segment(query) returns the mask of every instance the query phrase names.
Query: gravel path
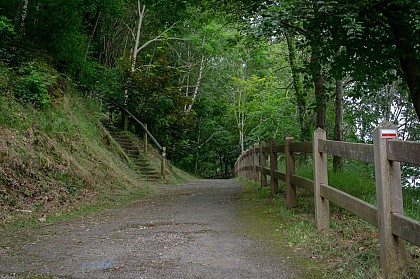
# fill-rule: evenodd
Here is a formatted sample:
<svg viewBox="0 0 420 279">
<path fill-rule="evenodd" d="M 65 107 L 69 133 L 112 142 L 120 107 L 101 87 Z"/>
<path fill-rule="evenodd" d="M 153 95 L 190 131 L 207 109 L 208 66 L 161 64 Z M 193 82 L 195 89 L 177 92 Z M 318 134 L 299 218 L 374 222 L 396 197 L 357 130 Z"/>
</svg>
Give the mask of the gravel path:
<svg viewBox="0 0 420 279">
<path fill-rule="evenodd" d="M 299 274 L 275 251 L 266 244 L 243 233 L 238 215 L 241 186 L 233 180 L 197 180 L 181 185 L 173 185 L 157 186 L 160 195 L 152 195 L 138 202 L 122 208 L 107 210 L 69 221 L 45 226 L 35 230 L 29 240 L 14 247 L 5 247 L 0 238 L 0 278 L 15 278 L 16 274 L 49 274 L 59 278 L 298 278 Z"/>
</svg>

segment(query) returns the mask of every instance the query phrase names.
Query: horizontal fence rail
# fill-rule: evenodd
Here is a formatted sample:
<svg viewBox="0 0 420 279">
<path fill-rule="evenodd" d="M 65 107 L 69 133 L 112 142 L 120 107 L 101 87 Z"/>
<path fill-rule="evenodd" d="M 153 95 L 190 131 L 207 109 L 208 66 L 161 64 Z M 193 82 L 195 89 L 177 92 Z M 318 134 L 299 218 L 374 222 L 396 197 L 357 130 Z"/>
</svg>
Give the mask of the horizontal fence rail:
<svg viewBox="0 0 420 279">
<path fill-rule="evenodd" d="M 332 202 L 358 216 L 379 229 L 380 257 L 382 270 L 384 277 L 388 277 L 406 264 L 405 240 L 420 247 L 420 222 L 403 215 L 403 211 L 400 162 L 420 165 L 420 142 L 401 141 L 393 137 L 389 137 L 389 131 L 394 131 L 396 136 L 396 126 L 388 123 L 383 123 L 374 130 L 373 136 L 374 144 L 367 144 L 340 142 L 327 140 L 325 131 L 318 129 L 314 132 L 313 141 L 300 143 L 294 142 L 294 137 L 287 137 L 284 144 L 277 144 L 274 140 L 269 143 L 262 142 L 250 148 L 238 157 L 234 167 L 233 176 L 243 176 L 256 182 L 260 182 L 261 186 L 270 186 L 272 193 L 278 193 L 278 180 L 284 181 L 286 185 L 286 202 L 289 209 L 297 206 L 296 188 L 301 187 L 308 191 L 314 193 L 315 207 L 315 217 L 318 230 L 324 230 L 329 228 L 329 202 Z M 327 156 L 335 156 L 375 164 L 377 207 L 371 204 L 335 188 L 328 184 Z M 295 153 L 313 153 L 313 180 L 295 175 Z M 278 167 L 278 154 L 285 154 L 286 172 L 279 172 Z"/>
</svg>

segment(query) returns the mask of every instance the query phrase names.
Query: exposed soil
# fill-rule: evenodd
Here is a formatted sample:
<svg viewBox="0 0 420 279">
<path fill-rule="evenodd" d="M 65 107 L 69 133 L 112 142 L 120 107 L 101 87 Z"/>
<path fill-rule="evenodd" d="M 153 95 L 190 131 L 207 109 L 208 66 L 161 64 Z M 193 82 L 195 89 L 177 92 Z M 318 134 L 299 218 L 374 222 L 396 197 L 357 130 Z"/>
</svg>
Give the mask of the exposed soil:
<svg viewBox="0 0 420 279">
<path fill-rule="evenodd" d="M 46 224 L 40 228 L 33 230 L 29 236 L 22 234 L 0 238 L 0 278 L 14 278 L 18 275 L 34 274 L 51 275 L 60 278 L 299 278 L 302 274 L 291 264 L 289 259 L 267 243 L 248 235 L 240 216 L 240 200 L 241 186 L 233 180 L 197 180 L 181 185 L 168 185 L 156 186 L 159 194 L 149 196 L 141 201 L 122 208 L 106 210 L 69 221 L 53 224 Z"/>
</svg>

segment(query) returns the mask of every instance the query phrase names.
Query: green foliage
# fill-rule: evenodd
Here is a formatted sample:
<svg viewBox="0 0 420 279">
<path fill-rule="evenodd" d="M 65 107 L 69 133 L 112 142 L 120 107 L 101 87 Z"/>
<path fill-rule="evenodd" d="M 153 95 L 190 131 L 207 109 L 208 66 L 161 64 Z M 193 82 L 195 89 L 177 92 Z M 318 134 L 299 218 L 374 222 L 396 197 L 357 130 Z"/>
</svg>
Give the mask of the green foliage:
<svg viewBox="0 0 420 279">
<path fill-rule="evenodd" d="M 37 62 L 31 62 L 27 63 L 19 69 L 20 79 L 16 85 L 16 89 L 14 93 L 19 99 L 25 102 L 33 103 L 36 107 L 43 108 L 49 107 L 51 105 L 54 94 L 57 94 L 57 90 L 58 82 L 59 75 L 45 64 Z"/>
<path fill-rule="evenodd" d="M 175 82 L 178 78 L 178 72 L 171 67 L 171 61 L 166 55 L 166 51 L 165 46 L 158 49 L 155 54 L 155 59 L 154 64 L 138 68 L 134 73 L 126 72 L 128 96 L 128 108 L 144 122 L 148 124 L 148 128 L 163 146 L 167 146 L 169 158 L 176 160 L 188 155 L 187 149 L 189 144 L 187 136 L 194 126 L 194 115 L 185 113 L 184 109 L 189 100 L 184 96 L 181 93 Z M 122 104 L 123 98 L 121 90 L 119 99 Z"/>
<path fill-rule="evenodd" d="M 14 29 L 14 27 L 12 23 L 8 18 L 4 16 L 0 16 L 0 35 L 1 39 L 0 46 L 0 60 L 4 60 L 7 61 L 13 58 L 14 57 L 13 53 L 14 45 L 16 38 L 16 33 Z"/>
<path fill-rule="evenodd" d="M 258 183 L 243 179 L 241 183 L 245 184 L 245 196 L 247 201 L 253 201 L 253 211 L 249 210 L 257 220 L 262 219 L 261 212 L 270 213 L 273 222 L 278 221 L 277 229 L 287 242 L 297 253 L 318 266 L 322 271 L 322 278 L 377 278 L 381 272 L 379 262 L 379 238 L 377 228 L 330 202 L 330 230 L 322 233 L 316 230 L 314 215 L 313 193 L 298 187 L 297 191 L 298 207 L 291 209 L 287 208 L 286 201 L 284 183 L 280 184 L 280 193 L 276 195 L 269 194 L 269 187 L 260 188 Z M 363 199 L 373 204 L 376 202 L 376 197 L 372 166 L 361 162 L 353 162 L 342 172 L 334 173 L 329 171 L 329 185 Z M 418 247 L 411 245 L 406 245 L 409 256 L 407 269 L 399 271 L 395 278 L 417 278 L 419 271 L 419 252 Z M 418 200 L 414 204 L 408 200 L 419 197 L 420 189 L 409 189 L 403 188 L 405 214 L 416 220 L 420 220 Z M 298 166 L 297 173 L 311 179 L 312 171 L 312 165 Z"/>
<path fill-rule="evenodd" d="M 333 172 L 331 159 L 329 160 L 328 183 L 331 186 L 376 206 L 376 191 L 374 171 L 374 165 L 356 161 L 351 161 L 346 162 L 346 166 L 341 172 Z M 416 220 L 420 220 L 420 187 L 414 187 L 415 183 L 402 186 L 404 210 L 406 215 Z M 306 164 L 304 165 L 298 165 L 296 171 L 298 175 L 312 179 L 312 164 Z M 333 210 L 337 212 L 345 212 L 345 210 L 333 204 Z M 284 164 L 279 167 L 284 167 Z"/>
<path fill-rule="evenodd" d="M 6 93 L 12 89 L 12 85 L 11 85 L 14 74 L 12 70 L 5 64 L 1 61 L 0 62 L 0 95 Z"/>
<path fill-rule="evenodd" d="M 7 34 L 12 35 L 16 34 L 15 33 L 13 25 L 10 20 L 6 17 L 4 16 L 0 16 L 0 33 L 3 35 L 7 35 Z"/>
</svg>

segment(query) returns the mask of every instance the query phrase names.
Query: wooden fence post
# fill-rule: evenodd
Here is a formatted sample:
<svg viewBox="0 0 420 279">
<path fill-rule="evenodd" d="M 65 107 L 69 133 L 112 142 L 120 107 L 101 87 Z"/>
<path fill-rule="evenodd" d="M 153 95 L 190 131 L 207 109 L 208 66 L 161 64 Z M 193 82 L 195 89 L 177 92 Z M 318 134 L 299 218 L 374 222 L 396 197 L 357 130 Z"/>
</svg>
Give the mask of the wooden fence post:
<svg viewBox="0 0 420 279">
<path fill-rule="evenodd" d="M 291 175 L 295 175 L 295 159 L 294 152 L 290 152 L 290 144 L 294 141 L 294 137 L 286 137 L 285 142 L 286 167 L 286 203 L 288 208 L 292 208 L 297 206 L 296 186 L 295 185 L 291 183 Z"/>
<path fill-rule="evenodd" d="M 148 151 L 148 136 L 146 131 L 144 131 L 144 151 L 146 155 Z M 147 123 L 145 123 L 145 127 L 147 130 Z"/>
<path fill-rule="evenodd" d="M 258 144 L 254 144 L 253 155 L 253 171 L 254 169 L 253 178 L 254 182 L 258 182 L 259 180 L 259 173 L 257 168 L 259 165 L 259 153 L 257 153 L 257 148 L 259 148 Z"/>
<path fill-rule="evenodd" d="M 247 150 L 245 154 L 245 176 L 248 180 L 249 178 L 249 150 Z"/>
<path fill-rule="evenodd" d="M 326 140 L 326 133 L 322 128 L 317 128 L 313 135 L 313 165 L 314 187 L 315 214 L 317 230 L 324 230 L 329 229 L 329 201 L 321 196 L 321 184 L 328 185 L 328 167 L 327 154 L 319 152 L 319 145 L 318 140 Z"/>
<path fill-rule="evenodd" d="M 241 155 L 241 160 L 240 169 L 241 169 L 240 173 L 243 178 L 245 176 L 244 172 L 245 160 L 245 154 L 247 153 L 243 152 Z"/>
<path fill-rule="evenodd" d="M 165 171 L 166 169 L 166 147 L 163 147 L 162 149 L 161 166 L 161 175 L 163 179 L 164 181 L 166 177 Z"/>
<path fill-rule="evenodd" d="M 260 157 L 261 175 L 261 187 L 267 186 L 267 176 L 263 171 L 266 166 L 266 162 L 267 158 L 266 155 L 263 151 L 263 150 L 266 146 L 266 144 L 263 140 L 260 144 Z"/>
<path fill-rule="evenodd" d="M 271 188 L 271 193 L 278 193 L 278 178 L 276 178 L 274 172 L 278 170 L 278 165 L 277 152 L 274 151 L 275 146 L 277 146 L 277 144 L 275 140 L 272 140 L 270 143 L 269 149 L 270 153 L 270 168 Z"/>
<path fill-rule="evenodd" d="M 378 218 L 380 249 L 380 260 L 383 274 L 386 279 L 393 273 L 404 266 L 406 263 L 406 258 L 405 241 L 392 233 L 391 213 L 403 213 L 402 192 L 401 182 L 400 163 L 393 161 L 388 161 L 387 156 L 387 138 L 390 138 L 391 131 L 395 131 L 395 139 L 397 132 L 397 126 L 391 124 L 383 121 L 373 132 L 375 172 Z"/>
<path fill-rule="evenodd" d="M 243 163 L 242 168 L 243 166 L 243 177 L 245 177 L 246 179 L 247 175 L 247 168 L 246 170 L 248 154 L 247 151 L 244 151 L 243 156 Z"/>
<path fill-rule="evenodd" d="M 253 179 L 254 175 L 254 167 L 253 156 L 254 150 L 252 146 L 249 146 L 248 151 L 249 149 L 249 172 L 248 179 L 251 180 Z"/>
<path fill-rule="evenodd" d="M 243 176 L 243 154 L 244 156 L 243 152 L 240 156 L 238 167 L 238 176 Z"/>
<path fill-rule="evenodd" d="M 129 115 L 125 112 L 123 112 L 123 130 L 126 131 L 128 130 L 128 123 Z"/>
</svg>

